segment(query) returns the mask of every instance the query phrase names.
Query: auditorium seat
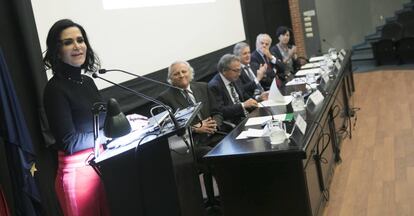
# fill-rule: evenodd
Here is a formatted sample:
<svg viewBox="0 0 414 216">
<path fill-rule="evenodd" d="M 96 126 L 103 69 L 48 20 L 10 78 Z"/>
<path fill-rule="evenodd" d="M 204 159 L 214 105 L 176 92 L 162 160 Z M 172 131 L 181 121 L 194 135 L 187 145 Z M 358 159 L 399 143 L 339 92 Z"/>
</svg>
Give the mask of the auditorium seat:
<svg viewBox="0 0 414 216">
<path fill-rule="evenodd" d="M 373 43 L 372 44 L 374 57 L 376 61 L 377 65 L 399 64 L 399 61 L 395 45 L 394 46 L 394 41 L 390 39 L 382 39 L 378 41 Z"/>
<path fill-rule="evenodd" d="M 410 10 L 409 11 L 405 11 L 399 14 L 397 18 L 397 22 L 398 22 L 404 26 L 408 23 L 414 20 L 414 11 Z"/>
<path fill-rule="evenodd" d="M 393 41 L 397 41 L 402 38 L 403 34 L 403 25 L 402 25 L 398 22 L 392 22 L 388 23 L 382 28 L 381 39 L 389 39 Z"/>
</svg>

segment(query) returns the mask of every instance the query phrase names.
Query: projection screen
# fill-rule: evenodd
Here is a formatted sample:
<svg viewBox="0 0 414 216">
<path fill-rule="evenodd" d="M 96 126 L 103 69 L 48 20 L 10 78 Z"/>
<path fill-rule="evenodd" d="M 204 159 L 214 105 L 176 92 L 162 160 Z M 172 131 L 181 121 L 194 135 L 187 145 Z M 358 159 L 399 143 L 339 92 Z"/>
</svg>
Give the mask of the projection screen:
<svg viewBox="0 0 414 216">
<path fill-rule="evenodd" d="M 85 0 L 41 0 L 32 2 L 42 52 L 46 49 L 45 43 L 48 30 L 55 21 L 64 18 L 68 18 L 79 23 L 85 28 L 91 44 L 101 60 L 102 67 L 107 69 L 116 68 L 130 71 L 139 75 L 144 75 L 167 67 L 172 62 L 176 60 L 189 60 L 228 46 L 241 41 L 245 40 L 245 35 L 240 4 L 240 0 Z M 135 78 L 130 76 L 118 73 L 112 73 L 104 76 L 115 82 L 119 83 Z M 96 79 L 97 87 L 101 89 L 111 85 Z"/>
</svg>

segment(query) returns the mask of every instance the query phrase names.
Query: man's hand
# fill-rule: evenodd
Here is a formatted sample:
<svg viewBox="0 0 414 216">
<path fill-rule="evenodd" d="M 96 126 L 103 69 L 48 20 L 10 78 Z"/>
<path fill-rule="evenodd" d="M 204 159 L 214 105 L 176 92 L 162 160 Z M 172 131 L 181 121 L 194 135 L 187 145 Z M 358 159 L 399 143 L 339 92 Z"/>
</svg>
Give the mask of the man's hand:
<svg viewBox="0 0 414 216">
<path fill-rule="evenodd" d="M 258 104 L 256 100 L 251 98 L 243 102 L 244 108 L 254 108 L 258 107 Z"/>
<path fill-rule="evenodd" d="M 217 130 L 217 124 L 215 120 L 210 117 L 207 118 L 201 121 L 203 122 L 197 124 L 193 126 L 194 130 L 194 132 L 199 133 L 214 134 Z"/>
<path fill-rule="evenodd" d="M 265 74 L 267 69 L 267 64 L 260 64 L 260 66 L 258 70 L 257 71 L 257 76 L 256 76 L 258 80 L 259 81 L 263 79 L 264 76 L 265 78 Z"/>
</svg>

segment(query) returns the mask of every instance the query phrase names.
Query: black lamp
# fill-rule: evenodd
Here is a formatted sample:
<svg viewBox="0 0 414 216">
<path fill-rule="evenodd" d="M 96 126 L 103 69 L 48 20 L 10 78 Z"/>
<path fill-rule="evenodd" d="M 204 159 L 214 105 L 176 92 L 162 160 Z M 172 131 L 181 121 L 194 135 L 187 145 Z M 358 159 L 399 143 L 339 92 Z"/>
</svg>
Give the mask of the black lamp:
<svg viewBox="0 0 414 216">
<path fill-rule="evenodd" d="M 125 115 L 121 111 L 118 102 L 113 98 L 112 98 L 108 100 L 107 105 L 107 112 L 104 124 L 104 135 L 109 138 L 116 138 L 129 134 L 131 130 L 131 127 L 129 122 Z"/>
<path fill-rule="evenodd" d="M 92 109 L 93 115 L 94 137 L 94 155 L 96 159 L 99 155 L 100 148 L 99 137 L 99 113 L 106 111 L 106 116 L 104 124 L 104 135 L 109 138 L 117 138 L 129 134 L 131 130 L 131 127 L 128 120 L 125 115 L 121 111 L 118 102 L 114 98 L 110 98 L 107 103 L 106 108 L 100 103 L 94 104 L 94 107 Z"/>
</svg>

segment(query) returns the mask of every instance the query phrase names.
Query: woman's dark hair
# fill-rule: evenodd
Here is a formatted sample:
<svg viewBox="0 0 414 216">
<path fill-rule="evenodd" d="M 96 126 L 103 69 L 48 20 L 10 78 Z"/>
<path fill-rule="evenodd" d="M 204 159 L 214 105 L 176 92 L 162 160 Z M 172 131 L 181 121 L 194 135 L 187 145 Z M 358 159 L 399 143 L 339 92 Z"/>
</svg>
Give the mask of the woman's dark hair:
<svg viewBox="0 0 414 216">
<path fill-rule="evenodd" d="M 84 64 L 80 66 L 87 71 L 97 71 L 100 67 L 100 63 L 99 59 L 91 47 L 86 33 L 82 26 L 68 19 L 63 19 L 56 22 L 51 28 L 48 33 L 46 42 L 47 48 L 46 53 L 43 59 L 43 61 L 47 69 L 51 69 L 54 74 L 56 71 L 57 65 L 61 63 L 59 56 L 59 51 L 62 45 L 60 39 L 62 31 L 70 27 L 75 27 L 79 28 L 81 32 L 87 47 L 86 58 Z"/>
<path fill-rule="evenodd" d="M 288 27 L 284 26 L 281 26 L 277 28 L 276 33 L 276 38 L 279 38 L 280 35 L 283 35 L 287 33 L 288 32 L 289 32 L 291 37 L 292 37 L 292 33 L 290 29 Z"/>
</svg>

